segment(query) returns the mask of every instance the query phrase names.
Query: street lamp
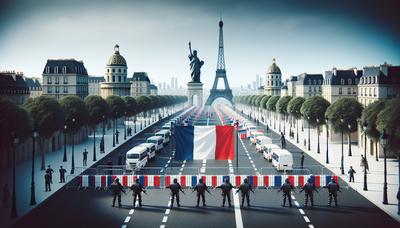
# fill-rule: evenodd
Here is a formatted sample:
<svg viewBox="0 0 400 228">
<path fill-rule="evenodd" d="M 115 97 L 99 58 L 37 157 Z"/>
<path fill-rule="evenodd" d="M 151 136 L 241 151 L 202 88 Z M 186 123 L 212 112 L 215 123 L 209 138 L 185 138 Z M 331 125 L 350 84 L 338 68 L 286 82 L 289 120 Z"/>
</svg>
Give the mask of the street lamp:
<svg viewBox="0 0 400 228">
<path fill-rule="evenodd" d="M 367 126 L 368 126 L 367 122 L 364 122 L 363 126 L 364 140 L 364 162 L 363 160 L 364 164 L 364 185 L 363 189 L 364 191 L 368 191 L 367 184 L 367 160 L 366 155 L 367 151 L 366 146 L 367 148 L 366 142 L 367 144 L 367 132 L 366 134 Z"/>
<path fill-rule="evenodd" d="M 127 112 L 124 112 L 124 140 L 126 140 L 126 125 L 125 124 Z"/>
<path fill-rule="evenodd" d="M 340 170 L 341 168 L 341 173 L 342 175 L 346 174 L 344 172 L 344 155 L 343 140 L 343 125 L 344 121 L 343 116 L 341 119 L 340 117 L 341 127 L 341 163 Z"/>
<path fill-rule="evenodd" d="M 351 127 L 352 127 L 350 123 L 348 125 L 349 133 L 349 137 L 348 138 L 349 142 L 348 143 L 349 147 L 348 156 L 352 156 L 351 141 L 350 135 L 351 133 Z"/>
<path fill-rule="evenodd" d="M 74 135 L 75 137 L 74 132 L 73 134 L 71 130 L 71 139 L 72 143 L 71 158 L 71 169 L 70 174 L 74 174 L 75 165 L 74 156 Z M 74 126 L 75 120 L 77 119 L 73 118 L 72 117 L 72 122 L 71 126 Z"/>
<path fill-rule="evenodd" d="M 119 138 L 118 140 L 119 136 L 119 132 L 118 135 L 118 136 L 117 138 L 118 126 L 117 122 L 118 120 L 118 112 L 116 112 L 116 115 L 114 123 L 115 127 L 115 143 L 118 144 L 119 144 Z"/>
<path fill-rule="evenodd" d="M 329 143 L 329 136 L 328 121 L 329 121 L 328 117 L 325 118 L 326 122 L 325 124 L 326 128 L 326 164 L 329 164 L 329 147 L 328 149 Z"/>
<path fill-rule="evenodd" d="M 320 138 L 319 125 L 320 121 L 318 117 L 317 120 L 317 140 L 318 138 L 317 142 L 318 146 L 317 144 L 317 152 L 319 155 L 320 151 Z"/>
<path fill-rule="evenodd" d="M 104 139 L 105 135 L 105 124 L 106 116 L 104 115 L 102 116 L 103 120 L 103 130 L 102 134 L 103 132 L 102 137 L 103 148 L 105 148 L 105 143 Z M 100 153 L 104 153 L 104 150 L 101 150 Z"/>
<path fill-rule="evenodd" d="M 64 124 L 64 149 L 63 162 L 66 162 L 67 160 L 67 150 L 66 146 L 67 142 L 67 126 L 68 125 Z"/>
<path fill-rule="evenodd" d="M 115 135 L 116 137 L 115 130 L 115 121 L 116 117 L 114 117 L 113 130 L 113 147 L 115 147 Z"/>
<path fill-rule="evenodd" d="M 299 143 L 299 138 L 298 129 L 299 119 L 296 118 L 296 143 Z M 298 113 L 300 112 L 296 111 L 297 114 L 300 114 Z"/>
<path fill-rule="evenodd" d="M 13 133 L 13 183 L 12 200 L 12 205 L 11 214 L 11 218 L 15 218 L 17 217 L 16 200 L 16 191 L 15 187 L 16 183 L 16 170 L 15 157 L 17 144 L 19 143 L 19 139 L 15 136 L 15 133 Z"/>
<path fill-rule="evenodd" d="M 387 141 L 387 135 L 384 129 L 381 136 L 381 143 L 383 147 L 384 159 L 384 178 L 383 195 L 383 204 L 388 204 L 387 189 L 387 169 L 386 152 L 386 147 L 388 142 Z"/>
<path fill-rule="evenodd" d="M 310 143 L 310 126 L 311 128 L 310 123 L 310 117 L 311 116 L 307 115 L 308 125 L 308 150 L 310 151 L 311 150 Z"/>
<path fill-rule="evenodd" d="M 36 204 L 35 195 L 34 172 L 34 167 L 35 161 L 34 163 L 36 145 L 35 142 L 35 140 L 38 135 L 38 133 L 34 130 L 36 129 L 32 129 L 32 161 L 31 180 L 31 194 L 30 205 L 34 205 Z"/>
</svg>

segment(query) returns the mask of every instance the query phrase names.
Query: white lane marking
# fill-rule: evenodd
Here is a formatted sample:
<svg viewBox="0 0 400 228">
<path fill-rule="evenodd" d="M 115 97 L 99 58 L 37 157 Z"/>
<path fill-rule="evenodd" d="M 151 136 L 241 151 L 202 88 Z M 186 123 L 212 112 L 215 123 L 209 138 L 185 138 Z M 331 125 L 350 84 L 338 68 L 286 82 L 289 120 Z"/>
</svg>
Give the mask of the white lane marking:
<svg viewBox="0 0 400 228">
<path fill-rule="evenodd" d="M 130 221 L 131 217 L 132 216 L 127 216 L 124 221 L 124 223 L 128 223 Z"/>
<path fill-rule="evenodd" d="M 164 216 L 162 220 L 162 223 L 166 223 L 168 218 L 168 216 Z"/>
<path fill-rule="evenodd" d="M 250 161 L 253 165 L 253 162 L 250 158 Z"/>
<path fill-rule="evenodd" d="M 201 173 L 205 173 L 205 167 L 202 167 L 200 170 Z"/>
<path fill-rule="evenodd" d="M 121 228 L 126 228 L 127 226 L 126 225 L 122 225 Z"/>
<path fill-rule="evenodd" d="M 160 225 L 160 228 L 165 228 L 165 225 Z"/>
<path fill-rule="evenodd" d="M 180 168 L 180 172 L 184 171 L 183 170 L 183 168 Z M 178 174 L 181 175 L 181 174 L 182 173 Z"/>
<path fill-rule="evenodd" d="M 304 215 L 305 214 L 303 210 L 304 209 L 298 209 L 301 214 Z"/>
<path fill-rule="evenodd" d="M 313 228 L 315 227 L 311 224 L 310 223 L 309 228 Z"/>
<path fill-rule="evenodd" d="M 184 164 L 183 163 L 181 167 L 184 167 L 186 165 Z"/>
<path fill-rule="evenodd" d="M 160 170 L 161 174 L 164 170 L 164 168 Z M 166 167 L 165 166 L 165 168 L 166 168 Z"/>
<path fill-rule="evenodd" d="M 186 161 L 186 160 L 184 160 L 183 162 L 185 165 Z"/>
<path fill-rule="evenodd" d="M 256 165 L 252 164 L 253 168 L 255 168 L 255 166 Z"/>
<path fill-rule="evenodd" d="M 296 201 L 294 201 L 294 202 L 296 206 L 296 207 L 300 207 L 300 204 Z"/>
<path fill-rule="evenodd" d="M 227 163 L 232 164 L 232 161 L 230 160 L 227 161 L 229 162 Z"/>
<path fill-rule="evenodd" d="M 129 213 L 129 215 L 132 215 L 134 211 L 134 209 L 131 209 Z"/>
<path fill-rule="evenodd" d="M 240 207 L 239 198 L 238 194 L 233 194 L 234 201 L 234 205 L 235 215 L 236 228 L 243 228 L 243 224 L 241 212 Z"/>
<path fill-rule="evenodd" d="M 292 195 L 291 194 L 291 198 L 294 200 L 296 198 Z"/>
<path fill-rule="evenodd" d="M 170 209 L 166 209 L 165 213 L 167 216 L 170 212 Z"/>
<path fill-rule="evenodd" d="M 168 160 L 167 162 L 169 165 L 170 161 L 170 160 Z"/>
<path fill-rule="evenodd" d="M 307 216 L 303 216 L 304 220 L 308 223 L 310 223 L 310 221 L 308 217 Z"/>
</svg>

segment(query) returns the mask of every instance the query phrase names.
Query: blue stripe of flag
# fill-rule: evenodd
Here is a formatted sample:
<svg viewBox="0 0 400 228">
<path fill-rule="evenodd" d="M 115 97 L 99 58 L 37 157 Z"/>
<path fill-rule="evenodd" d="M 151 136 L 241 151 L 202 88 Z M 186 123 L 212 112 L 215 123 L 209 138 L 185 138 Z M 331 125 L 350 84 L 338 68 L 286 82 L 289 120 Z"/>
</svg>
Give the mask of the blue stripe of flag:
<svg viewBox="0 0 400 228">
<path fill-rule="evenodd" d="M 193 160 L 194 142 L 194 127 L 192 126 L 187 126 L 183 127 L 176 127 L 175 130 L 176 147 L 175 158 L 177 160 Z"/>
</svg>

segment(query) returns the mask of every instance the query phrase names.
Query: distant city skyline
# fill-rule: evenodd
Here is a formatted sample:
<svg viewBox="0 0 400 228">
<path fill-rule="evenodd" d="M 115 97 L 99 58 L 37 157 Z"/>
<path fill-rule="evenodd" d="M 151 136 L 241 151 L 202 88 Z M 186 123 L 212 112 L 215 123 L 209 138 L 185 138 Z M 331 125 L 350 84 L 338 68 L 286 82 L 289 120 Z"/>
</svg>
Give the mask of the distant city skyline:
<svg viewBox="0 0 400 228">
<path fill-rule="evenodd" d="M 169 81 L 171 77 L 176 77 L 179 85 L 185 85 L 189 80 L 188 40 L 191 40 L 193 48 L 198 50 L 198 56 L 206 62 L 203 67 L 201 80 L 207 87 L 211 87 L 215 76 L 218 46 L 218 24 L 221 14 L 224 21 L 225 56 L 228 80 L 231 87 L 247 86 L 258 75 L 263 78 L 274 57 L 282 72 L 283 81 L 291 75 L 297 75 L 304 72 L 323 74 L 334 67 L 344 69 L 382 64 L 386 62 L 396 65 L 400 65 L 400 47 L 399 16 L 395 11 L 396 1 L 318 1 L 252 1 L 248 2 L 236 1 L 167 1 L 130 1 L 122 0 L 117 2 L 103 1 L 53 1 L 45 0 L 29 1 L 16 0 L 0 2 L 0 47 L 2 54 L 0 58 L 0 70 L 9 70 L 22 71 L 27 77 L 36 77 L 42 74 L 47 59 L 58 59 L 73 58 L 83 61 L 90 75 L 100 76 L 104 75 L 104 68 L 115 44 L 119 44 L 121 53 L 126 59 L 128 66 L 128 77 L 132 77 L 133 72 L 146 71 L 154 84 Z M 381 7 L 380 13 L 376 13 L 376 5 Z"/>
</svg>

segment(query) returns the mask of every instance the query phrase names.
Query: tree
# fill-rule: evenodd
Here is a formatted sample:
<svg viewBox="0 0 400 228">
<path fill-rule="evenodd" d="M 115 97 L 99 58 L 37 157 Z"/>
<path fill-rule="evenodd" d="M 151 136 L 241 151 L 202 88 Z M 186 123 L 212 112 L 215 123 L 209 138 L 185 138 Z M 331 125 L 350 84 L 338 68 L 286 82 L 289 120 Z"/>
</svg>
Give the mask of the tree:
<svg viewBox="0 0 400 228">
<path fill-rule="evenodd" d="M 283 131 L 285 135 L 285 125 L 287 114 L 288 114 L 287 109 L 288 104 L 292 98 L 291 96 L 283 96 L 282 98 L 281 96 L 276 104 L 276 111 L 282 115 L 284 116 L 284 129 Z M 279 121 L 279 130 L 281 129 L 280 125 L 281 125 Z"/>
<path fill-rule="evenodd" d="M 260 106 L 261 101 L 265 95 L 259 95 L 254 101 L 254 106 L 257 108 L 258 112 L 258 120 L 260 117 L 259 118 L 260 110 L 261 109 Z"/>
<path fill-rule="evenodd" d="M 265 115 L 264 110 L 267 110 L 267 103 L 268 101 L 271 97 L 271 95 L 267 95 L 263 96 L 263 97 L 260 102 L 260 108 L 262 109 L 264 116 L 265 119 Z M 265 122 L 267 121 L 265 120 L 264 120 Z"/>
<path fill-rule="evenodd" d="M 58 101 L 54 97 L 46 96 L 41 96 L 29 100 L 25 105 L 26 108 L 29 112 L 32 120 L 33 128 L 37 131 L 40 138 L 39 143 L 40 147 L 41 159 L 41 170 L 45 170 L 45 153 L 46 153 L 44 145 L 45 140 L 49 138 L 58 130 L 63 128 L 64 124 L 65 115 L 63 110 Z"/>
<path fill-rule="evenodd" d="M 116 140 L 117 124 L 117 119 L 123 116 L 124 116 L 126 109 L 126 105 L 124 101 L 121 97 L 113 95 L 111 95 L 106 98 L 106 101 L 110 107 L 111 111 L 110 115 L 114 121 L 113 128 L 113 147 L 115 146 Z"/>
<path fill-rule="evenodd" d="M 287 106 L 287 110 L 288 114 L 297 120 L 296 123 L 296 142 L 299 143 L 298 130 L 298 121 L 301 117 L 302 116 L 300 110 L 302 105 L 305 101 L 305 98 L 301 97 L 294 97 L 294 98 L 290 100 Z"/>
<path fill-rule="evenodd" d="M 353 155 L 351 154 L 351 133 L 357 130 L 357 120 L 361 117 L 363 108 L 361 104 L 357 100 L 353 98 L 344 97 L 339 99 L 330 106 L 327 110 L 325 115 L 329 120 L 335 132 L 340 132 L 347 133 L 348 135 L 349 156 Z"/>
<path fill-rule="evenodd" d="M 0 96 L 0 105 L 1 109 L 0 116 L 0 132 L 2 133 L 0 139 L 0 145 L 1 151 L 3 151 L 7 157 L 7 165 L 11 167 L 11 153 L 8 152 L 13 146 L 14 137 L 18 137 L 20 141 L 22 141 L 31 134 L 32 125 L 29 114 L 27 110 L 17 105 L 8 99 Z"/>
<path fill-rule="evenodd" d="M 382 133 L 385 129 L 385 132 L 388 136 L 388 145 L 387 145 L 390 150 L 394 152 L 398 155 L 400 151 L 400 114 L 399 116 L 400 110 L 400 97 L 396 98 L 385 102 L 385 106 L 381 110 L 377 116 L 377 122 L 376 120 L 377 130 Z"/>
<path fill-rule="evenodd" d="M 267 104 L 267 108 L 270 112 L 270 126 L 271 124 L 271 116 L 272 112 L 275 112 L 276 110 L 276 104 L 280 98 L 280 96 L 273 96 L 268 100 Z M 273 119 L 275 119 L 274 122 L 274 130 L 276 126 L 276 118 Z"/>
<path fill-rule="evenodd" d="M 100 96 L 95 95 L 91 95 L 87 97 L 84 99 L 88 112 L 89 116 L 88 120 L 88 124 L 93 130 L 93 161 L 96 161 L 96 126 L 100 123 L 104 121 L 104 119 L 109 117 L 111 110 L 106 101 Z"/>
<path fill-rule="evenodd" d="M 318 142 L 317 143 L 317 153 L 320 153 L 320 142 L 319 144 L 320 129 L 319 129 L 321 125 L 325 124 L 325 113 L 330 104 L 330 103 L 321 96 L 313 96 L 308 98 L 307 98 L 301 107 L 300 111 L 302 114 L 307 120 L 309 125 L 310 125 L 308 129 L 310 132 L 310 127 L 313 126 L 317 127 Z M 310 151 L 310 134 L 309 132 L 308 143 L 308 148 Z"/>
<path fill-rule="evenodd" d="M 147 113 L 148 111 L 151 107 L 151 101 L 148 97 L 144 96 L 139 96 L 138 98 L 137 96 L 137 101 L 138 105 L 143 113 L 143 118 L 145 118 L 147 117 Z M 173 96 L 169 96 L 170 101 L 171 103 L 169 104 L 173 105 L 175 101 Z M 145 128 L 146 126 L 146 120 L 145 122 Z"/>
<path fill-rule="evenodd" d="M 136 132 L 136 115 L 138 112 L 138 105 L 136 99 L 130 96 L 127 96 L 123 98 L 125 102 L 126 106 L 126 111 L 129 118 L 133 116 L 134 130 L 135 134 Z"/>
<path fill-rule="evenodd" d="M 383 100 L 379 100 L 370 104 L 363 110 L 361 120 L 361 124 L 366 126 L 365 132 L 364 132 L 370 139 L 371 137 L 371 151 L 373 146 L 372 140 L 376 141 L 375 142 L 376 150 L 375 148 L 376 154 L 375 156 L 377 160 L 378 158 L 378 144 L 380 136 L 380 133 L 377 128 L 377 123 L 376 125 L 378 115 L 385 107 L 385 101 Z"/>
</svg>

